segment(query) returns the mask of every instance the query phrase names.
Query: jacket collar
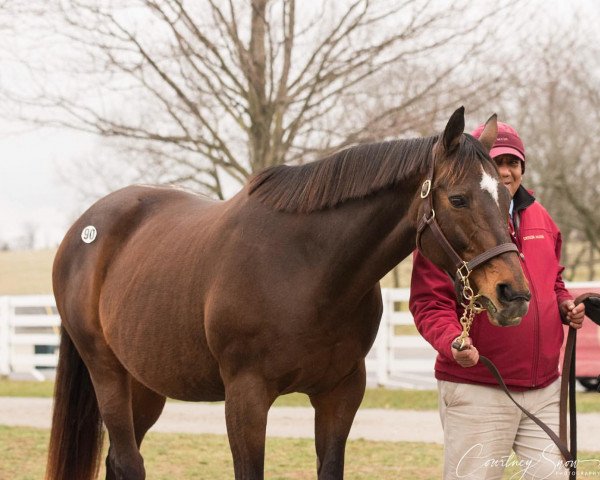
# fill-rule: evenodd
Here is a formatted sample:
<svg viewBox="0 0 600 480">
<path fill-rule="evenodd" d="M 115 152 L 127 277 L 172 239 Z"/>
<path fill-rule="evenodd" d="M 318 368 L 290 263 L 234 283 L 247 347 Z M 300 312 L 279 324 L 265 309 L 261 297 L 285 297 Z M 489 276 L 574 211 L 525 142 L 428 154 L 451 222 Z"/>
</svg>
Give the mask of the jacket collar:
<svg viewBox="0 0 600 480">
<path fill-rule="evenodd" d="M 535 198 L 531 192 L 527 191 L 521 184 L 515 194 L 513 198 L 513 214 L 515 212 L 519 213 L 535 202 Z"/>
</svg>

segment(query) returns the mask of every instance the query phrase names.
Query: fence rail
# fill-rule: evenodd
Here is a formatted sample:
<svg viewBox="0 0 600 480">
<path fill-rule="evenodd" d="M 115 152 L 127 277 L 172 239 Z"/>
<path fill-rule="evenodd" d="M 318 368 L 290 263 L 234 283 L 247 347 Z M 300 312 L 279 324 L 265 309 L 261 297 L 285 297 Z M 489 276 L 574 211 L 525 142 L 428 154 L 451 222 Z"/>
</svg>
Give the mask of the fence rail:
<svg viewBox="0 0 600 480">
<path fill-rule="evenodd" d="M 49 295 L 28 296 L 0 296 L 0 375 L 10 375 L 11 373 L 26 372 L 41 380 L 45 377 L 40 370 L 44 368 L 56 368 L 58 357 L 56 349 L 59 343 L 59 334 L 60 318 L 56 311 L 54 297 Z"/>
<path fill-rule="evenodd" d="M 27 374 L 39 379 L 45 378 L 45 369 L 56 367 L 58 358 L 59 333 L 60 319 L 56 311 L 54 298 L 51 294 L 37 296 L 0 296 L 0 375 Z M 396 333 L 396 327 L 414 324 L 408 308 L 409 289 L 383 289 L 384 313 L 377 337 L 367 359 L 367 369 L 370 382 L 385 386 L 404 385 L 398 378 L 404 374 L 417 374 L 421 372 L 432 372 L 434 353 L 430 346 L 418 335 L 404 335 Z"/>
<path fill-rule="evenodd" d="M 408 309 L 409 289 L 383 289 L 383 315 L 378 334 L 366 360 L 368 379 L 369 383 L 389 387 L 434 388 L 433 370 L 435 359 L 435 351 L 424 339 L 414 332 L 406 332 L 408 325 L 413 325 L 413 319 Z M 58 359 L 59 331 L 60 319 L 57 313 L 53 295 L 40 295 L 38 296 L 0 296 L 0 375 L 5 376 L 22 373 L 30 374 L 41 380 L 45 378 L 44 372 L 56 367 Z M 567 284 L 567 288 L 592 290 L 600 288 L 600 283 L 596 282 Z"/>
</svg>

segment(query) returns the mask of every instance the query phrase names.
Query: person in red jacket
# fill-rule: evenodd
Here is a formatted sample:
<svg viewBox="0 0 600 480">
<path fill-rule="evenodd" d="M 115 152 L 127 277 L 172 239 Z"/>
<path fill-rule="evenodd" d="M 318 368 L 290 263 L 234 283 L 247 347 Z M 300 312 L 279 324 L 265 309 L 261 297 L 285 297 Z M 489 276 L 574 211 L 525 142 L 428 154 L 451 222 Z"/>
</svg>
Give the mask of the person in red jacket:
<svg viewBox="0 0 600 480">
<path fill-rule="evenodd" d="M 414 256 L 409 306 L 419 333 L 438 351 L 435 367 L 435 376 L 438 381 L 440 414 L 445 436 L 444 479 L 501 479 L 506 465 L 519 465 L 525 478 L 565 478 L 566 474 L 560 454 L 548 436 L 516 407 L 498 386 L 494 378 L 479 361 L 479 353 L 493 360 L 518 402 L 558 432 L 560 379 L 558 369 L 560 350 L 563 339 L 563 322 L 580 329 L 584 316 L 583 303 L 576 307 L 560 276 L 564 268 L 559 264 L 562 241 L 560 231 L 546 210 L 521 184 L 526 159 L 524 145 L 514 128 L 499 121 L 497 139 L 489 154 L 497 165 L 501 182 L 508 188 L 512 197 L 509 222 L 512 238 L 518 247 L 532 296 L 528 312 L 518 326 L 502 328 L 491 325 L 485 313 L 478 314 L 473 322 L 466 350 L 459 351 L 451 346 L 462 330 L 459 320 L 463 310 L 457 301 L 453 283 L 447 275 L 418 252 Z M 482 124 L 471 134 L 478 139 L 483 129 Z"/>
</svg>

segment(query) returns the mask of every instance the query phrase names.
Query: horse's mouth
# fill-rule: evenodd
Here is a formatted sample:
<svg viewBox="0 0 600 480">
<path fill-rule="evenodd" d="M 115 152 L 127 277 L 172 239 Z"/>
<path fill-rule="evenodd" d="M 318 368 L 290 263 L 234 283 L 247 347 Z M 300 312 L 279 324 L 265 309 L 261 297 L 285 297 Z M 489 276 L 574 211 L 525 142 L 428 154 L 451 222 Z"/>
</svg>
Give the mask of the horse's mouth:
<svg viewBox="0 0 600 480">
<path fill-rule="evenodd" d="M 477 301 L 487 312 L 488 318 L 491 324 L 503 327 L 519 325 L 528 308 L 528 302 L 524 300 L 519 300 L 511 303 L 499 309 L 492 300 L 485 296 L 480 296 Z"/>
</svg>

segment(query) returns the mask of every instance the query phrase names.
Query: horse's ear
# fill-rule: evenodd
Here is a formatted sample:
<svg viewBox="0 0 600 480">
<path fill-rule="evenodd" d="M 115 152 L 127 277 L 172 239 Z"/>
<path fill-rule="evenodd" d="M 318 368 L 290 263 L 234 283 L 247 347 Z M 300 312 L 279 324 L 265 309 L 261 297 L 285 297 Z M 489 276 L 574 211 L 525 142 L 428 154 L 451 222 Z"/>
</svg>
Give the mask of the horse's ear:
<svg viewBox="0 0 600 480">
<path fill-rule="evenodd" d="M 444 150 L 448 153 L 458 146 L 460 139 L 465 127 L 464 114 L 464 106 L 460 106 L 451 116 L 445 128 L 443 135 L 443 144 Z"/>
<path fill-rule="evenodd" d="M 497 115 L 494 113 L 486 122 L 483 130 L 479 138 L 479 140 L 483 145 L 487 151 L 489 153 L 495 142 L 497 138 L 498 129 L 497 124 Z"/>
</svg>

